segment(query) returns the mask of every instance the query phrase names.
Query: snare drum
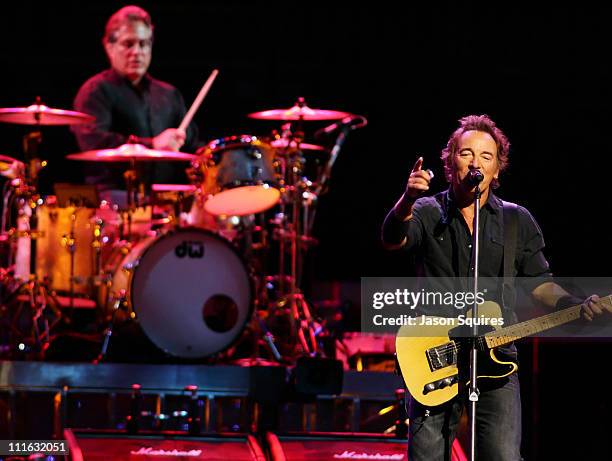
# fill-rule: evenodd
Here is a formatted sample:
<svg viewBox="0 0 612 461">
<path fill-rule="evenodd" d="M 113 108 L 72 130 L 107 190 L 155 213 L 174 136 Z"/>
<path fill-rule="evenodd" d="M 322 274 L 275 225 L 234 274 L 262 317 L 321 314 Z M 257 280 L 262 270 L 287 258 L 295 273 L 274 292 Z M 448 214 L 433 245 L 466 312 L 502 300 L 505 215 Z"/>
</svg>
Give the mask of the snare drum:
<svg viewBox="0 0 612 461">
<path fill-rule="evenodd" d="M 262 212 L 272 207 L 279 201 L 280 193 L 277 187 L 277 180 L 274 169 L 274 149 L 254 136 L 242 135 L 216 139 L 208 144 L 199 158 L 193 166 L 197 169 L 201 169 L 203 173 L 202 191 L 207 197 L 204 207 L 207 212 L 214 215 L 242 216 Z"/>
<path fill-rule="evenodd" d="M 217 235 L 201 229 L 187 228 L 171 231 L 161 236 L 145 238 L 135 245 L 122 260 L 113 277 L 111 290 L 115 297 L 121 297 L 124 292 L 144 332 L 154 344 L 171 355 L 187 358 L 205 357 L 225 349 L 238 339 L 251 315 L 253 294 L 252 282 L 246 265 L 232 245 Z"/>
</svg>

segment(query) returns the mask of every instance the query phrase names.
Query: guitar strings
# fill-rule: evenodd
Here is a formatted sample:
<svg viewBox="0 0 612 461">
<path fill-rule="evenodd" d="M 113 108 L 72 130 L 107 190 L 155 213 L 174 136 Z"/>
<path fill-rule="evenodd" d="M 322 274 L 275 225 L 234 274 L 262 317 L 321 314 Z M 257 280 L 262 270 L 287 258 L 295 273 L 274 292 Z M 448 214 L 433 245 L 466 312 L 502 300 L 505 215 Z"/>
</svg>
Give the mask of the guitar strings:
<svg viewBox="0 0 612 461">
<path fill-rule="evenodd" d="M 445 358 L 448 358 L 450 354 L 460 352 L 462 342 L 450 342 L 448 343 L 437 347 L 431 348 L 428 350 L 434 349 L 437 353 Z M 499 339 L 507 339 L 513 337 L 511 334 L 507 334 L 499 336 L 494 331 L 489 334 L 482 335 L 478 337 L 478 341 L 486 341 L 484 338 L 488 335 L 492 337 L 498 336 Z M 544 323 L 558 314 L 558 312 L 553 312 L 540 318 L 540 322 Z M 529 321 L 523 322 L 513 325 L 508 328 L 517 329 L 526 328 L 528 327 L 521 327 L 522 324 L 527 324 L 532 321 L 530 319 Z M 600 301 L 608 300 L 612 304 L 612 294 L 601 298 Z M 582 304 L 579 304 L 564 310 L 566 311 L 579 307 Z M 536 332 L 543 331 L 551 327 L 546 328 L 542 329 L 536 329 Z M 527 330 L 529 335 L 531 334 L 528 328 Z M 506 343 L 513 340 L 505 341 Z"/>
</svg>

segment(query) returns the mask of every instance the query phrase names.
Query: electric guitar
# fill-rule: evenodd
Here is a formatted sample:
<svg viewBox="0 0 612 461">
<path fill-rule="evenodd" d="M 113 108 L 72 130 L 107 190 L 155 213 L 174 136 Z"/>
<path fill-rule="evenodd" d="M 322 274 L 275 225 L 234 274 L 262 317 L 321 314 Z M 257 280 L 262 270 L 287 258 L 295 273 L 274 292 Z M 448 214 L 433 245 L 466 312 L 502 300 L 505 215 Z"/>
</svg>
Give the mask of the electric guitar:
<svg viewBox="0 0 612 461">
<path fill-rule="evenodd" d="M 404 325 L 399 329 L 396 339 L 396 356 L 406 386 L 412 396 L 420 403 L 427 406 L 436 406 L 448 401 L 457 395 L 460 389 L 469 384 L 469 355 L 470 347 L 469 338 L 460 338 L 455 335 L 455 325 L 448 327 L 448 318 L 422 316 L 416 319 L 419 325 Z M 478 378 L 502 378 L 510 375 L 518 369 L 518 364 L 512 361 L 502 361 L 496 355 L 495 348 L 508 344 L 514 341 L 564 324 L 579 319 L 582 305 L 576 305 L 557 312 L 502 328 L 489 326 L 489 331 L 476 337 L 477 349 L 483 353 L 480 357 L 488 355 L 490 360 L 478 359 Z M 493 319 L 502 317 L 500 306 L 493 301 L 486 301 L 478 307 L 478 317 Z M 600 303 L 612 304 L 612 295 L 600 298 Z M 466 319 L 471 317 L 469 310 Z M 426 321 L 426 327 L 420 324 Z"/>
</svg>

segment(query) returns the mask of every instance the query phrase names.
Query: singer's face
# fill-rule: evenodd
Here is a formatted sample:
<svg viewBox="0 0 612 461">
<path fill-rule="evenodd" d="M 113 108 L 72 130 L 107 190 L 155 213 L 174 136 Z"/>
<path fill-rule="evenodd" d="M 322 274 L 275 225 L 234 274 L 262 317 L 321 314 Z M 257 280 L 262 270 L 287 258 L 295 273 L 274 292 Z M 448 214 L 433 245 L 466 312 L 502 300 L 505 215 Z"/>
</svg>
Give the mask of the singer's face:
<svg viewBox="0 0 612 461">
<path fill-rule="evenodd" d="M 470 170 L 477 169 L 483 173 L 484 179 L 480 185 L 481 192 L 487 190 L 492 180 L 498 178 L 499 174 L 499 167 L 497 155 L 497 146 L 493 137 L 487 132 L 472 130 L 463 133 L 459 140 L 459 146 L 457 152 L 454 157 L 453 168 L 453 186 L 456 192 L 462 191 L 467 192 L 472 191 L 476 189 L 468 184 L 466 179 Z"/>
</svg>

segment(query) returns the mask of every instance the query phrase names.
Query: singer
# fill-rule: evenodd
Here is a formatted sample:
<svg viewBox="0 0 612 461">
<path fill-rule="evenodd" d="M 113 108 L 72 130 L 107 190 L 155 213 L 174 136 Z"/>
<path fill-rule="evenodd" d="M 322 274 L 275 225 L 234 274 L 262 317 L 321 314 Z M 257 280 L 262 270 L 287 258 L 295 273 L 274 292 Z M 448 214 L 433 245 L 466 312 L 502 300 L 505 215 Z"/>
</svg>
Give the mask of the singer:
<svg viewBox="0 0 612 461">
<path fill-rule="evenodd" d="M 475 189 L 478 184 L 481 192 L 480 231 L 480 277 L 488 278 L 478 287 L 487 288 L 490 298 L 502 307 L 505 325 L 516 323 L 517 319 L 514 309 L 515 287 L 501 289 L 500 282 L 505 278 L 521 277 L 521 288 L 540 304 L 554 309 L 582 304 L 582 315 L 587 321 L 611 308 L 601 305 L 595 294 L 585 300 L 572 296 L 553 282 L 548 263 L 543 253 L 544 241 L 540 228 L 530 213 L 524 208 L 501 200 L 492 191 L 500 185 L 500 174 L 508 167 L 510 143 L 504 134 L 487 115 L 471 115 L 461 119 L 459 127 L 451 136 L 441 155 L 449 188 L 432 196 L 422 196 L 429 191 L 432 177 L 423 167 L 423 157 L 418 158 L 411 171 L 405 191 L 384 220 L 381 239 L 387 248 L 408 250 L 415 258 L 417 273 L 425 284 L 436 284 L 437 290 L 469 289 L 450 285 L 463 284 L 471 271 L 471 238 L 473 227 Z M 476 459 L 484 461 L 520 461 L 521 427 L 521 404 L 517 372 L 506 377 L 479 383 L 480 394 L 477 406 Z M 427 407 L 409 398 L 409 461 L 442 461 L 451 459 L 451 448 L 459 421 L 467 401 L 466 393 L 460 390 L 459 395 L 442 405 Z M 439 317 L 455 317 L 454 307 L 419 306 L 415 313 Z M 512 344 L 496 350 L 497 356 L 512 362 L 517 362 L 517 348 Z M 516 237 L 513 243 L 507 237 L 513 233 Z M 504 266 L 504 257 L 513 261 Z M 459 367 L 460 375 L 467 372 Z M 447 279 L 449 286 L 441 286 Z"/>
</svg>

